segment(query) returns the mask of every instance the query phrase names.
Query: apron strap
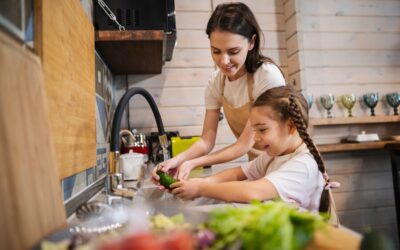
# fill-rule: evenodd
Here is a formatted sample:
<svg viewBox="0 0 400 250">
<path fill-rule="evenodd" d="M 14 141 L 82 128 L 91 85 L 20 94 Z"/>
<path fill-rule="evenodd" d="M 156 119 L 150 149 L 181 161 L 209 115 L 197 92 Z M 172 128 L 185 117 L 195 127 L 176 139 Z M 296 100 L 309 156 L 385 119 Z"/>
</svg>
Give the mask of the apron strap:
<svg viewBox="0 0 400 250">
<path fill-rule="evenodd" d="M 222 81 L 220 85 L 221 91 L 221 95 L 223 98 L 224 94 L 224 90 L 226 77 L 227 76 L 223 75 Z"/>
<path fill-rule="evenodd" d="M 254 101 L 253 95 L 252 95 L 254 87 L 254 75 L 252 74 L 247 74 L 247 85 L 248 93 L 248 97 L 251 103 L 255 102 Z"/>
</svg>

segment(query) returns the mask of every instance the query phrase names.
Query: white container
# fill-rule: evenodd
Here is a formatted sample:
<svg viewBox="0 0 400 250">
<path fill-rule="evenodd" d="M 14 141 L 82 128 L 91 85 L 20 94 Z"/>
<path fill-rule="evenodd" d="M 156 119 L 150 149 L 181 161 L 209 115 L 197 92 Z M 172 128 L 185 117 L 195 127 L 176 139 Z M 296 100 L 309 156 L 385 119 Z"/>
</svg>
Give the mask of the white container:
<svg viewBox="0 0 400 250">
<path fill-rule="evenodd" d="M 138 180 L 141 175 L 142 168 L 144 164 L 144 159 L 145 155 L 144 154 L 134 153 L 131 149 L 130 152 L 126 154 L 122 154 L 120 157 L 120 164 L 121 170 L 124 175 L 124 180 Z"/>
</svg>

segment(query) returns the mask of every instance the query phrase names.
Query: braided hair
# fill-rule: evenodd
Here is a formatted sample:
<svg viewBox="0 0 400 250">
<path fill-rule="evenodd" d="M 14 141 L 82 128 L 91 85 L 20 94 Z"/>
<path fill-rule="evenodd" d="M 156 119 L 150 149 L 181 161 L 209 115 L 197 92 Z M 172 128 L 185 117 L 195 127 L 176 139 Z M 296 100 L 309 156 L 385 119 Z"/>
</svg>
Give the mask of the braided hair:
<svg viewBox="0 0 400 250">
<path fill-rule="evenodd" d="M 304 142 L 317 163 L 319 171 L 323 174 L 324 178 L 327 177 L 324 163 L 321 155 L 307 131 L 308 123 L 308 107 L 307 102 L 303 95 L 289 86 L 283 86 L 270 89 L 259 96 L 252 106 L 255 107 L 264 106 L 268 106 L 274 110 L 281 121 L 284 122 L 291 120 L 295 126 L 301 138 Z M 322 212 L 328 212 L 330 206 L 329 191 L 325 187 L 331 181 L 327 178 L 325 178 L 326 183 L 321 196 L 319 211 Z"/>
</svg>

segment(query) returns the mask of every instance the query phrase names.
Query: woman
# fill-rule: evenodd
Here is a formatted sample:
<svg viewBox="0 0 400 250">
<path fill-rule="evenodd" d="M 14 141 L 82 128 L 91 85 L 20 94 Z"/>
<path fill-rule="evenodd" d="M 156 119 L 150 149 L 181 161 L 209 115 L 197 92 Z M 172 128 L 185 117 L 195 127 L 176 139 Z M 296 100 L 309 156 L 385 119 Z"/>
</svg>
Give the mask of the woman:
<svg viewBox="0 0 400 250">
<path fill-rule="evenodd" d="M 187 179 L 190 171 L 196 167 L 227 162 L 242 156 L 248 152 L 250 161 L 257 155 L 257 145 L 254 145 L 253 134 L 248 119 L 251 103 L 262 93 L 271 88 L 285 85 L 284 77 L 278 66 L 269 58 L 262 55 L 260 49 L 262 33 L 253 13 L 244 3 L 227 3 L 218 5 L 208 21 L 206 32 L 209 38 L 212 58 L 218 69 L 212 75 L 205 92 L 206 111 L 201 138 L 186 151 L 160 164 L 161 170 L 172 172 L 176 178 L 182 180 Z M 220 111 L 222 106 L 230 128 L 237 139 L 235 143 L 209 155 L 215 144 Z M 153 179 L 158 183 L 159 177 L 153 170 Z"/>
</svg>

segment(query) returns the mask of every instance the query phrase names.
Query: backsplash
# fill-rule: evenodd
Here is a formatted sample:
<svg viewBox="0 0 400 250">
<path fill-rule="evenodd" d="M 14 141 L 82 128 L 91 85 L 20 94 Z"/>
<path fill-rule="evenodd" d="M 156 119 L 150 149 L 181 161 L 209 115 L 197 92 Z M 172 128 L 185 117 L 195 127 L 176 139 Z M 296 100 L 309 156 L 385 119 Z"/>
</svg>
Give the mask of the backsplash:
<svg viewBox="0 0 400 250">
<path fill-rule="evenodd" d="M 110 70 L 97 53 L 95 54 L 96 89 L 96 165 L 81 172 L 66 178 L 62 180 L 61 185 L 63 193 L 63 199 L 65 201 L 86 189 L 90 185 L 105 175 L 107 171 L 109 149 L 109 145 L 111 130 L 111 121 L 115 106 L 115 97 L 114 78 Z"/>
</svg>

